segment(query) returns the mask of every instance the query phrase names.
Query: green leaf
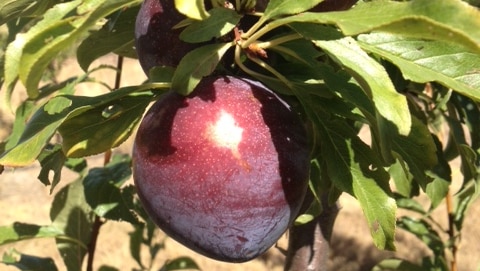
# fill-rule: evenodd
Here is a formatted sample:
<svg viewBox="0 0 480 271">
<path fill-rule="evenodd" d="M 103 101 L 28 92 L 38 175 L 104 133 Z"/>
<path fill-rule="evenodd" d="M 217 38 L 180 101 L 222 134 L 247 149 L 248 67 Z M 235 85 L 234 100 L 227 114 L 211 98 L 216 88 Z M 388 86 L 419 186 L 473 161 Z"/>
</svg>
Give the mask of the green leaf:
<svg viewBox="0 0 480 271">
<path fill-rule="evenodd" d="M 423 266 L 419 266 L 415 264 L 405 260 L 399 259 L 387 259 L 383 260 L 375 266 L 372 270 L 373 271 L 393 270 L 400 271 L 426 271 L 424 267 Z"/>
<path fill-rule="evenodd" d="M 415 235 L 419 239 L 429 247 L 436 256 L 444 255 L 444 251 L 445 247 L 441 238 L 435 230 L 431 226 L 428 222 L 422 219 L 420 220 L 410 217 L 402 217 L 399 219 L 398 226 Z"/>
<path fill-rule="evenodd" d="M 409 135 L 411 128 L 411 118 L 405 96 L 401 95 L 397 93 L 385 69 L 377 62 L 368 56 L 358 45 L 354 39 L 346 37 L 340 40 L 328 41 L 313 41 L 315 45 L 326 51 L 330 57 L 343 66 L 349 71 L 362 86 L 364 90 L 368 91 L 368 96 L 372 99 L 379 114 L 394 125 L 395 125 L 401 135 Z"/>
<path fill-rule="evenodd" d="M 182 31 L 179 36 L 181 40 L 192 43 L 196 43 L 209 41 L 213 38 L 218 38 L 225 35 L 231 31 L 238 23 L 243 16 L 239 14 L 234 10 L 227 9 L 222 7 L 223 8 L 215 8 L 210 11 L 210 16 L 204 20 L 199 22 L 195 22 Z"/>
<path fill-rule="evenodd" d="M 175 5 L 175 8 L 181 13 L 185 15 L 189 18 L 195 19 L 198 20 L 203 20 L 209 17 L 209 13 L 206 11 L 204 1 L 202 0 L 176 0 L 174 1 Z"/>
<path fill-rule="evenodd" d="M 280 16 L 300 13 L 305 11 L 313 7 L 319 3 L 324 1 L 322 0 L 270 0 L 262 17 L 266 18 L 261 20 L 265 20 Z"/>
<path fill-rule="evenodd" d="M 16 222 L 12 225 L 8 226 L 0 226 L 0 244 L 2 245 L 14 242 L 31 239 L 38 238 L 44 238 L 55 237 L 63 235 L 63 231 L 51 226 L 42 226 L 38 225 Z"/>
<path fill-rule="evenodd" d="M 199 266 L 198 266 L 194 260 L 189 257 L 180 257 L 173 260 L 167 262 L 160 270 L 161 271 L 165 271 L 184 270 L 200 270 Z"/>
<path fill-rule="evenodd" d="M 131 159 L 127 156 L 117 156 L 108 164 L 102 168 L 95 168 L 91 169 L 83 181 L 85 197 L 88 203 L 97 215 L 105 218 L 120 221 L 126 221 L 135 224 L 139 224 L 138 220 L 131 210 L 133 207 L 133 190 L 124 190 L 120 188 L 131 175 Z M 131 194 L 126 194 L 126 192 Z"/>
<path fill-rule="evenodd" d="M 323 24 L 335 24 L 341 29 L 344 35 L 351 36 L 374 31 L 381 31 L 398 34 L 408 37 L 438 40 L 462 45 L 474 52 L 480 52 L 480 33 L 476 30 L 480 29 L 480 10 L 470 6 L 459 0 L 436 0 L 434 4 L 429 0 L 399 1 L 372 1 L 364 3 L 359 3 L 353 8 L 346 11 L 317 13 L 304 13 L 280 19 L 270 23 L 270 28 L 294 22 L 313 22 Z"/>
<path fill-rule="evenodd" d="M 0 156 L 0 164 L 11 166 L 24 166 L 32 163 L 38 156 L 62 123 L 68 118 L 72 118 L 82 113 L 95 108 L 100 108 L 104 109 L 116 101 L 128 95 L 133 92 L 152 88 L 154 86 L 146 84 L 146 85 L 122 88 L 112 92 L 94 97 L 89 97 L 66 95 L 53 97 L 37 110 L 27 124 L 17 144 L 9 149 Z M 55 113 L 49 115 L 48 111 Z"/>
<path fill-rule="evenodd" d="M 62 145 L 66 156 L 71 157 L 81 157 L 101 153 L 118 146 L 126 140 L 130 136 L 137 124 L 141 119 L 146 108 L 150 102 L 153 95 L 150 91 L 149 92 L 137 93 L 123 97 L 103 106 L 98 106 L 67 119 L 58 127 L 58 131 L 62 135 L 63 141 Z M 91 131 L 95 131 L 94 135 Z"/>
<path fill-rule="evenodd" d="M 92 62 L 100 57 L 109 53 L 114 52 L 120 55 L 128 57 L 136 57 L 136 53 L 134 49 L 134 28 L 131 26 L 135 24 L 135 19 L 138 12 L 139 6 L 123 9 L 109 16 L 101 29 L 90 34 L 77 48 L 77 59 L 80 66 L 84 71 L 87 71 Z"/>
<path fill-rule="evenodd" d="M 41 170 L 38 178 L 43 184 L 47 185 L 51 185 L 50 192 L 51 194 L 55 187 L 59 182 L 61 178 L 61 171 L 66 160 L 64 153 L 62 152 L 61 145 L 58 144 L 45 149 L 38 158 L 41 166 Z M 54 178 L 50 179 L 50 172 L 53 171 L 53 177 Z"/>
<path fill-rule="evenodd" d="M 1 261 L 0 262 L 10 266 L 14 266 L 20 270 L 37 271 L 56 271 L 58 270 L 53 259 L 51 258 L 44 258 L 20 253 L 14 250 L 9 251 L 11 252 L 5 252 Z"/>
<path fill-rule="evenodd" d="M 396 202 L 390 195 L 391 193 L 388 187 L 388 175 L 383 169 L 381 163 L 371 149 L 356 136 L 355 132 L 342 123 L 338 122 L 328 123 L 319 116 L 317 120 L 319 132 L 322 139 L 320 143 L 323 157 L 327 166 L 328 174 L 335 185 L 343 191 L 347 192 L 357 198 L 361 206 L 368 223 L 374 243 L 378 248 L 393 250 L 395 249 L 394 241 Z"/>
<path fill-rule="evenodd" d="M 225 43 L 223 44 L 209 44 L 196 49 L 190 52 L 182 58 L 176 70 L 172 79 L 172 89 L 177 92 L 185 96 L 191 93 L 203 77 L 211 74 L 215 69 L 224 54 L 234 44 L 230 43 Z"/>
<path fill-rule="evenodd" d="M 471 205 L 479 198 L 480 194 L 480 178 L 475 181 L 471 181 L 464 185 L 460 191 L 454 196 L 454 220 L 455 226 L 457 231 L 461 231 L 463 227 L 463 223 L 465 218 L 466 213 Z"/>
<path fill-rule="evenodd" d="M 34 16 L 42 14 L 51 6 L 60 1 L 54 0 L 44 0 L 40 1 L 36 0 L 3 0 L 0 4 L 0 25 L 2 25 L 9 21 L 16 19 L 14 18 L 29 16 Z"/>
<path fill-rule="evenodd" d="M 448 162 L 445 158 L 442 151 L 443 147 L 439 139 L 435 136 L 433 136 L 436 145 L 437 151 L 437 159 L 438 163 L 434 166 L 432 170 L 427 171 L 427 175 L 433 179 L 433 181 L 427 184 L 425 192 L 431 201 L 431 205 L 430 210 L 435 209 L 447 195 L 451 182 L 452 174 L 450 166 Z"/>
<path fill-rule="evenodd" d="M 5 83 L 6 87 L 7 101 L 10 102 L 11 95 L 14 87 L 19 76 L 20 68 L 24 68 L 21 59 L 23 54 L 23 50 L 27 43 L 37 35 L 39 35 L 46 29 L 57 23 L 68 14 L 74 10 L 82 1 L 71 1 L 71 2 L 59 4 L 50 9 L 43 15 L 43 19 L 30 28 L 28 32 L 19 34 L 17 34 L 16 39 L 9 44 L 6 51 L 5 62 Z M 35 86 L 35 90 L 29 90 L 28 97 L 34 97 L 39 96 Z M 41 72 L 36 71 L 36 72 L 41 74 Z"/>
<path fill-rule="evenodd" d="M 393 156 L 406 162 L 409 168 L 403 167 L 405 170 L 409 170 L 405 174 L 413 176 L 415 182 L 417 183 L 425 190 L 427 185 L 432 179 L 426 175 L 426 172 L 433 169 L 438 163 L 436 146 L 429 130 L 422 122 L 415 117 L 412 116 L 412 128 L 411 132 L 408 136 L 404 136 L 392 133 L 390 140 L 391 150 Z"/>
<path fill-rule="evenodd" d="M 397 205 L 400 208 L 408 210 L 413 211 L 420 214 L 425 215 L 428 213 L 426 212 L 421 204 L 415 200 L 411 198 L 407 198 L 401 197 L 396 199 Z"/>
<path fill-rule="evenodd" d="M 408 171 L 408 166 L 402 158 L 403 157 L 397 157 L 396 162 L 389 167 L 388 171 L 395 185 L 396 191 L 398 193 L 404 197 L 408 197 L 412 196 L 412 186 L 413 186 L 412 182 L 413 178 L 412 174 Z"/>
<path fill-rule="evenodd" d="M 137 224 L 139 225 L 135 225 L 133 232 L 129 232 L 130 239 L 129 240 L 129 246 L 130 254 L 132 257 L 142 269 L 146 269 L 142 262 L 141 257 L 141 246 L 143 243 L 143 234 L 145 226 L 145 224 Z"/>
<path fill-rule="evenodd" d="M 476 100 L 480 100 L 480 65 L 480 54 L 474 54 L 468 51 L 463 47 L 450 43 L 439 41 L 427 41 L 423 39 L 418 39 L 410 38 L 384 33 L 374 33 L 370 34 L 359 35 L 358 39 L 360 46 L 366 50 L 376 54 L 386 59 L 394 64 L 402 71 L 402 75 L 407 79 L 418 83 L 437 82 L 462 94 Z"/>
<path fill-rule="evenodd" d="M 104 1 L 96 0 L 80 1 L 77 11 L 77 16 L 72 16 L 73 14 L 64 13 L 60 18 L 57 17 L 53 19 L 45 18 L 42 21 L 42 27 L 37 27 L 33 36 L 30 32 L 27 32 L 22 48 L 23 48 L 18 69 L 18 73 L 20 80 L 24 83 L 30 98 L 35 98 L 39 95 L 38 86 L 43 73 L 38 71 L 44 71 L 50 62 L 56 57 L 59 52 L 72 45 L 85 33 L 90 29 L 96 27 L 99 20 L 112 13 L 120 9 L 139 2 L 138 0 L 108 0 Z M 75 1 L 64 4 L 71 8 L 71 4 L 79 1 Z M 57 8 L 60 4 L 51 9 Z M 71 16 L 64 17 L 66 14 Z M 79 4 L 79 3 L 72 6 L 74 7 Z"/>
<path fill-rule="evenodd" d="M 92 226 L 94 219 L 94 215 L 91 209 L 85 200 L 84 189 L 81 178 L 69 184 L 63 188 L 56 194 L 51 207 L 50 213 L 50 217 L 52 221 L 52 227 L 65 233 L 65 237 L 56 239 L 57 248 L 66 266 L 68 271 L 81 271 L 83 259 L 87 252 L 87 245 L 90 241 Z"/>
</svg>

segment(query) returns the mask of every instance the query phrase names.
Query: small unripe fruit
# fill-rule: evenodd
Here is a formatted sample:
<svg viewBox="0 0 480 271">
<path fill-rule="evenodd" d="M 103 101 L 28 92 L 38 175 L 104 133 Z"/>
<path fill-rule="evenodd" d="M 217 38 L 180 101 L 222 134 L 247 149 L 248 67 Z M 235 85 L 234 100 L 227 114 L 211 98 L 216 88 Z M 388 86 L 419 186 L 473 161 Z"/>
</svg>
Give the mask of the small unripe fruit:
<svg viewBox="0 0 480 271">
<path fill-rule="evenodd" d="M 282 100 L 260 83 L 231 76 L 204 78 L 191 95 L 185 97 L 173 92 L 167 94 L 153 105 L 144 118 L 138 130 L 133 151 L 133 162 L 134 178 L 139 196 L 147 212 L 156 224 L 171 237 L 188 247 L 208 257 L 229 262 L 243 262 L 255 258 L 271 247 L 289 227 L 297 215 L 306 191 L 309 174 L 309 147 L 305 129 L 297 114 Z"/>
</svg>

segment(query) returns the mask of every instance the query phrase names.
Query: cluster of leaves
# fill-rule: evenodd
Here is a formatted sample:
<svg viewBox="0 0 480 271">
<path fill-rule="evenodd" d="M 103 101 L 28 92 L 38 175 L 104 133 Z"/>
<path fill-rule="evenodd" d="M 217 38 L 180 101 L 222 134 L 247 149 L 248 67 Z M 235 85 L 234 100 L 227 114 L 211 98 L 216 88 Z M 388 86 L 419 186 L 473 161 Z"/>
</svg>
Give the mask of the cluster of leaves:
<svg viewBox="0 0 480 271">
<path fill-rule="evenodd" d="M 257 19 L 251 28 L 230 40 L 223 37 L 236 30 L 244 16 L 232 10 L 218 7 L 208 11 L 199 1 L 175 0 L 177 8 L 189 18 L 182 23 L 183 31 L 179 38 L 194 43 L 215 42 L 199 47 L 186 55 L 175 70 L 161 67 L 152 69 L 149 82 L 138 86 L 123 87 L 96 97 L 75 95 L 76 85 L 92 80 L 94 72 L 104 67 L 90 67 L 95 59 L 112 52 L 123 57 L 136 57 L 133 48 L 133 27 L 140 0 L 85 0 L 59 1 L 7 0 L 0 3 L 0 24 L 8 27 L 7 45 L 0 57 L 0 82 L 3 86 L 8 108 L 13 91 L 20 81 L 29 97 L 16 109 L 16 119 L 11 135 L 0 147 L 0 166 L 24 167 L 38 160 L 43 165 L 38 179 L 53 190 L 61 179 L 61 168 L 67 167 L 79 173 L 80 178 L 57 192 L 51 211 L 52 225 L 47 226 L 19 223 L 0 227 L 0 244 L 38 237 L 55 237 L 69 270 L 79 270 L 98 218 L 128 221 L 140 229 L 131 235 L 131 240 L 149 240 L 138 237 L 152 231 L 138 220 L 148 221 L 134 199 L 134 188 L 123 185 L 130 174 L 129 158 L 124 156 L 114 159 L 103 168 L 88 169 L 82 157 L 109 151 L 123 142 L 132 134 L 146 107 L 162 92 L 171 88 L 185 95 L 189 94 L 203 77 L 215 72 L 226 72 L 255 78 L 286 97 L 302 112 L 311 129 L 313 145 L 311 176 L 311 188 L 317 198 L 326 193 L 333 204 L 344 191 L 359 200 L 377 248 L 393 250 L 396 225 L 414 233 L 435 252 L 435 257 L 423 260 L 421 270 L 448 269 L 446 251 L 455 248 L 468 206 L 478 197 L 480 153 L 480 13 L 478 9 L 460 0 L 360 1 L 353 9 L 336 12 L 308 12 L 319 0 L 271 0 L 265 11 L 256 13 Z M 86 73 L 58 83 L 42 82 L 42 74 L 59 53 L 78 44 L 77 60 Z M 450 228 L 450 240 L 443 241 L 432 225 L 431 212 L 448 196 L 453 198 Z M 452 171 L 449 162 L 459 157 L 463 178 L 459 190 L 451 196 Z M 297 223 L 304 223 L 320 212 L 320 200 L 312 202 L 310 212 L 299 217 Z M 382 263 L 378 268 L 413 268 L 413 263 L 394 260 Z M 432 201 L 427 211 L 412 199 L 422 191 Z M 420 216 L 396 218 L 397 207 L 415 211 Z M 368 127 L 372 142 L 366 142 L 358 136 L 361 127 Z M 2 262 L 20 265 L 23 259 L 30 260 L 32 256 L 23 255 L 18 262 L 6 254 Z M 52 139 L 57 133 L 62 137 L 61 144 Z"/>
</svg>

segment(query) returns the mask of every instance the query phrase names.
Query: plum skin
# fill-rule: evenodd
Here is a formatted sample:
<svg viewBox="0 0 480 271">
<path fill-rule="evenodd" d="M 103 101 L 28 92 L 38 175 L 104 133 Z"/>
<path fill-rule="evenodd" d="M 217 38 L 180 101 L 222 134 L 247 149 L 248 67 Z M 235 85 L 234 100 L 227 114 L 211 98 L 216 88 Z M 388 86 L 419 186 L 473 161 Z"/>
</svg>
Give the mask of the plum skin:
<svg viewBox="0 0 480 271">
<path fill-rule="evenodd" d="M 299 118 L 279 97 L 259 83 L 250 80 L 226 76 L 204 78 L 191 95 L 184 97 L 172 91 L 157 101 L 147 113 L 139 127 L 133 149 L 133 175 L 139 198 L 150 217 L 169 236 L 193 250 L 213 259 L 231 262 L 245 262 L 258 256 L 271 247 L 289 227 L 297 215 L 305 194 L 309 177 L 310 149 L 305 129 Z"/>
<path fill-rule="evenodd" d="M 196 45 L 184 42 L 178 37 L 182 29 L 173 29 L 171 28 L 186 17 L 179 13 L 175 8 L 173 0 L 144 0 L 137 15 L 135 25 L 135 46 L 138 58 L 142 68 L 148 77 L 149 70 L 155 66 L 167 66 L 176 67 L 184 55 L 196 47 Z"/>
</svg>

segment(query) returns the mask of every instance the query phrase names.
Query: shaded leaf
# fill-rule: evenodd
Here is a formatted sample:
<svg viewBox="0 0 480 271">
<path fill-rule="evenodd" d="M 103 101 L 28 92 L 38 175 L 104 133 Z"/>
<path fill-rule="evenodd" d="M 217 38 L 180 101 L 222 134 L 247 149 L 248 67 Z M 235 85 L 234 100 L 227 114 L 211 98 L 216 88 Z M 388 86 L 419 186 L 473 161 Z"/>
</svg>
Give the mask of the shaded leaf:
<svg viewBox="0 0 480 271">
<path fill-rule="evenodd" d="M 121 187 L 124 183 L 131 175 L 131 159 L 127 156 L 116 157 L 108 164 L 102 168 L 95 168 L 91 169 L 83 181 L 85 197 L 88 203 L 97 215 L 105 218 L 120 221 L 126 221 L 135 224 L 139 224 L 138 220 L 131 210 L 133 209 L 133 190 L 121 189 Z M 130 196 L 126 195 L 123 193 L 130 193 Z"/>
<path fill-rule="evenodd" d="M 62 152 L 61 145 L 57 144 L 58 145 L 51 146 L 51 148 L 45 148 L 38 158 L 41 166 L 40 174 L 39 174 L 38 178 L 43 184 L 47 185 L 51 185 L 50 192 L 51 194 L 55 187 L 59 182 L 61 178 L 61 171 L 66 160 L 64 153 Z M 53 178 L 50 178 L 50 174 L 51 170 L 53 173 Z"/>
<path fill-rule="evenodd" d="M 358 45 L 352 38 L 345 38 L 344 39 L 332 41 L 313 41 L 314 44 L 326 51 L 330 57 L 343 66 L 349 71 L 368 93 L 368 96 L 372 99 L 379 114 L 394 125 L 395 125 L 401 135 L 408 135 L 411 128 L 411 117 L 409 111 L 407 102 L 405 97 L 397 93 L 385 69 L 377 62 L 368 56 Z"/>
<path fill-rule="evenodd" d="M 51 258 L 46 258 L 29 255 L 20 253 L 14 250 L 4 253 L 1 263 L 8 265 L 13 266 L 21 270 L 36 271 L 56 271 L 58 270 L 53 259 Z"/>
<path fill-rule="evenodd" d="M 204 20 L 190 25 L 181 32 L 179 36 L 181 40 L 192 43 L 196 43 L 209 41 L 213 38 L 218 38 L 225 35 L 231 31 L 238 23 L 243 16 L 239 14 L 234 10 L 232 10 L 221 7 L 210 10 L 210 16 Z"/>
<path fill-rule="evenodd" d="M 385 249 L 394 250 L 395 215 L 396 209 L 396 205 L 395 200 L 391 197 L 387 182 L 388 176 L 383 170 L 380 162 L 371 149 L 356 136 L 355 133 L 340 122 L 328 123 L 323 120 L 320 123 L 319 131 L 321 138 L 322 154 L 326 163 L 328 173 L 333 183 L 343 191 L 347 192 L 356 198 L 359 202 L 361 206 L 368 223 L 373 240 L 376 246 L 381 249 Z"/>
<path fill-rule="evenodd" d="M 464 47 L 449 43 L 440 41 L 427 41 L 421 38 L 416 39 L 384 33 L 361 34 L 358 38 L 360 46 L 366 50 L 376 54 L 386 59 L 394 64 L 402 71 L 402 75 L 407 79 L 418 83 L 437 82 L 462 94 L 480 101 L 480 54 L 474 54 L 468 51 Z"/>
<path fill-rule="evenodd" d="M 40 1 L 36 0 L 3 0 L 0 4 L 0 25 L 2 25 L 19 17 L 32 16 L 41 15 L 49 8 L 54 4 L 58 3 L 58 0 L 44 0 Z"/>
<path fill-rule="evenodd" d="M 109 53 L 114 52 L 120 55 L 128 57 L 136 57 L 136 53 L 134 49 L 134 28 L 131 26 L 135 24 L 135 19 L 138 13 L 139 6 L 135 6 L 120 10 L 110 15 L 101 29 L 90 34 L 77 48 L 77 59 L 80 66 L 84 71 L 87 71 L 92 62 L 98 58 Z"/>
<path fill-rule="evenodd" d="M 322 0 L 270 0 L 264 12 L 264 16 L 265 20 L 285 15 L 296 14 L 307 10 L 313 7 L 319 3 L 324 1 Z"/>
<path fill-rule="evenodd" d="M 212 44 L 206 45 L 191 51 L 183 57 L 175 71 L 172 81 L 172 89 L 177 92 L 185 96 L 190 94 L 203 77 L 211 74 L 215 69 L 224 54 L 233 44 L 231 43 L 225 43 L 223 44 Z"/>
<path fill-rule="evenodd" d="M 417 183 L 425 190 L 427 185 L 432 179 L 426 175 L 426 172 L 433 169 L 438 163 L 436 146 L 428 128 L 419 120 L 415 117 L 412 116 L 412 128 L 410 133 L 407 137 L 392 133 L 390 139 L 391 151 L 395 157 L 400 156 L 402 160 L 406 162 L 409 168 L 403 167 L 404 169 L 409 171 L 404 174 L 413 176 L 415 182 Z"/>
<path fill-rule="evenodd" d="M 402 271 L 425 271 L 425 267 L 417 265 L 408 261 L 400 259 L 386 259 L 384 260 L 383 260 L 375 266 L 372 270 L 373 271 L 391 270 Z"/>
<path fill-rule="evenodd" d="M 57 248 L 66 266 L 69 271 L 80 271 L 83 261 L 83 259 L 87 252 L 87 245 L 90 241 L 92 226 L 94 219 L 94 215 L 91 209 L 87 203 L 84 196 L 84 189 L 81 178 L 69 184 L 60 190 L 55 196 L 50 211 L 50 217 L 52 221 L 52 227 L 64 232 L 66 237 L 56 239 Z"/>
<path fill-rule="evenodd" d="M 444 250 L 445 248 L 442 240 L 438 233 L 432 228 L 428 222 L 422 219 L 420 220 L 410 217 L 401 217 L 398 222 L 398 226 L 406 230 L 414 235 L 428 246 L 436 256 L 444 255 Z"/>
<path fill-rule="evenodd" d="M 173 260 L 168 261 L 160 270 L 161 271 L 166 271 L 183 270 L 187 270 L 185 269 L 192 270 L 200 270 L 199 266 L 196 263 L 192 258 L 188 257 L 180 257 Z"/>
</svg>

